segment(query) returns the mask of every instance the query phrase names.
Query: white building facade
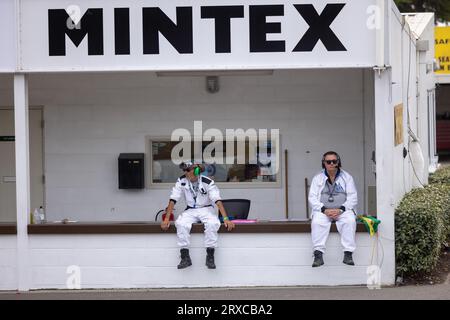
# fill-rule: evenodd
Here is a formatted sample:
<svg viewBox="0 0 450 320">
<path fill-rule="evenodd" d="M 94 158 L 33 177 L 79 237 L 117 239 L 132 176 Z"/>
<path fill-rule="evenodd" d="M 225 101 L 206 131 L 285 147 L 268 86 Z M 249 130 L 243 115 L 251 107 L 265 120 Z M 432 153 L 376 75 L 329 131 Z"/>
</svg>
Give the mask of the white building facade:
<svg viewBox="0 0 450 320">
<path fill-rule="evenodd" d="M 380 285 L 392 285 L 395 281 L 394 209 L 407 190 L 427 184 L 429 168 L 435 163 L 435 139 L 433 125 L 434 104 L 428 95 L 434 91 L 434 74 L 428 67 L 434 57 L 433 15 L 423 15 L 419 30 L 389 1 L 378 0 L 316 1 L 270 0 L 168 2 L 98 1 L 92 8 L 89 1 L 61 1 L 1 0 L 0 57 L 0 130 L 2 154 L 0 236 L 0 290 L 59 288 L 122 288 L 332 285 L 367 284 L 372 266 L 380 269 Z M 217 270 L 208 270 L 204 265 L 203 233 L 194 227 L 191 252 L 193 267 L 177 271 L 178 251 L 174 230 L 164 234 L 154 220 L 156 212 L 166 206 L 172 182 L 162 154 L 174 130 L 183 128 L 193 133 L 201 120 L 203 141 L 209 128 L 224 133 L 229 129 L 278 129 L 281 137 L 271 153 L 280 170 L 268 179 L 217 180 L 223 198 L 246 198 L 251 200 L 249 219 L 258 220 L 256 224 L 239 225 L 232 233 L 221 232 L 216 256 Z M 358 191 L 358 213 L 375 214 L 382 221 L 378 237 L 372 238 L 359 227 L 354 267 L 343 266 L 339 235 L 333 231 L 328 241 L 324 267 L 311 269 L 312 255 L 307 198 L 308 183 L 319 170 L 322 153 L 333 149 L 341 155 L 344 169 L 353 175 Z M 118 189 L 117 159 L 120 153 L 140 153 L 145 155 L 145 188 L 135 190 Z M 45 207 L 47 224 L 30 225 L 30 213 L 40 206 Z M 217 92 L 208 92 L 207 85 L 213 76 Z M 185 208 L 179 203 L 176 213 Z M 64 218 L 73 222 L 62 225 Z"/>
</svg>

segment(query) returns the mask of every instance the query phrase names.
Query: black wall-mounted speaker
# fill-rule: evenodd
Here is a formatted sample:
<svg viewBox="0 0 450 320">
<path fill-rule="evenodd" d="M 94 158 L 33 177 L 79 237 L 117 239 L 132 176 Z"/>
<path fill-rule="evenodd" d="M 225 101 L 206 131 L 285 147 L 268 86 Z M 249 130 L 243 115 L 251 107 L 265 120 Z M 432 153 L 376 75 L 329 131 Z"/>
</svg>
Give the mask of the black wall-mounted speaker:
<svg viewBox="0 0 450 320">
<path fill-rule="evenodd" d="M 145 187 L 144 170 L 144 153 L 121 153 L 118 158 L 119 182 L 119 189 L 142 189 Z"/>
</svg>

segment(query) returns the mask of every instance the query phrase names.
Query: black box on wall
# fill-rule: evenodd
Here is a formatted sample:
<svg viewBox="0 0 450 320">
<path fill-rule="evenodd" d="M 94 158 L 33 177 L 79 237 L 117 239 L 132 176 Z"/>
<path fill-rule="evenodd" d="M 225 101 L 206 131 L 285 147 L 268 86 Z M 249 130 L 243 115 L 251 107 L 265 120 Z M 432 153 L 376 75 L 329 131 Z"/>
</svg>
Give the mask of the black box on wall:
<svg viewBox="0 0 450 320">
<path fill-rule="evenodd" d="M 144 153 L 121 153 L 118 158 L 119 180 L 119 189 L 141 189 L 145 187 L 144 175 Z"/>
</svg>

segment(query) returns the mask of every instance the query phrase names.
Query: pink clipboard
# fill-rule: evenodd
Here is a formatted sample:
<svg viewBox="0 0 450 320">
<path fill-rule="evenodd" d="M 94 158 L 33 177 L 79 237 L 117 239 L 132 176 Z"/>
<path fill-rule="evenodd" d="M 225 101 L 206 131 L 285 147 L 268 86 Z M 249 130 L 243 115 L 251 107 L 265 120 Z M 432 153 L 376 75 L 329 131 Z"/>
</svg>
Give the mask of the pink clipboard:
<svg viewBox="0 0 450 320">
<path fill-rule="evenodd" d="M 230 221 L 234 222 L 232 223 L 239 224 L 248 224 L 255 223 L 258 221 L 255 219 L 235 219 Z"/>
</svg>

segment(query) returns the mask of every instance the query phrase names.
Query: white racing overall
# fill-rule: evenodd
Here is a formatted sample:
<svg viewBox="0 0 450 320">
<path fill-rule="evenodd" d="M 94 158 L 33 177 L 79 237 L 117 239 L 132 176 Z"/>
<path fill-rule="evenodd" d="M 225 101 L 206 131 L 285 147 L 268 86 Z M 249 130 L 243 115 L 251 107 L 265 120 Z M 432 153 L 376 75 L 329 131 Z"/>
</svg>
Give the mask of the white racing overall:
<svg viewBox="0 0 450 320">
<path fill-rule="evenodd" d="M 178 245 L 182 248 L 188 248 L 190 244 L 190 232 L 193 223 L 200 222 L 204 224 L 205 232 L 204 244 L 206 248 L 213 248 L 217 247 L 218 233 L 221 224 L 219 220 L 213 205 L 221 199 L 219 190 L 213 180 L 201 175 L 198 178 L 198 191 L 196 192 L 193 187 L 191 182 L 183 174 L 177 181 L 171 192 L 170 199 L 176 203 L 184 195 L 187 206 L 186 210 L 179 215 L 175 222 L 177 231 Z"/>
<path fill-rule="evenodd" d="M 346 195 L 346 200 L 343 204 L 345 211 L 336 219 L 336 226 L 341 236 L 341 243 L 344 251 L 354 252 L 356 248 L 355 235 L 356 237 L 356 220 L 353 210 L 357 204 L 357 191 L 352 176 L 344 170 L 340 169 L 340 173 L 337 177 L 335 183 L 340 185 Z M 321 208 L 325 205 L 321 202 L 321 194 L 326 185 L 328 178 L 323 170 L 313 178 L 310 189 L 309 196 L 309 202 L 312 208 L 312 218 L 311 233 L 313 246 L 313 250 L 325 252 L 325 245 L 329 234 L 332 221 L 328 216 L 321 212 Z"/>
</svg>

